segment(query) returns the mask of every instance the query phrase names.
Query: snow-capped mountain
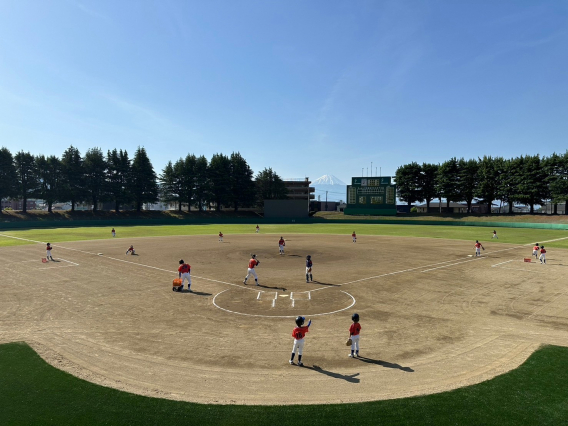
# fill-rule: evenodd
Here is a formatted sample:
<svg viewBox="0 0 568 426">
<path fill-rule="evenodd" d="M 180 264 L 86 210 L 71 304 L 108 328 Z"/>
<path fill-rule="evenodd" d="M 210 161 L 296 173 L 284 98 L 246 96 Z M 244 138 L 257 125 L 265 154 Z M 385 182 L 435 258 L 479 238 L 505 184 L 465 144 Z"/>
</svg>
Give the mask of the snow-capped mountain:
<svg viewBox="0 0 568 426">
<path fill-rule="evenodd" d="M 317 179 L 313 181 L 312 182 L 313 185 L 341 185 L 346 186 L 346 184 L 336 177 L 332 175 L 328 175 L 326 174 Z"/>
<path fill-rule="evenodd" d="M 335 176 L 326 174 L 317 179 L 313 180 L 310 186 L 315 187 L 315 199 L 318 200 L 325 201 L 327 194 L 327 201 L 346 201 L 346 189 L 347 185 Z"/>
</svg>

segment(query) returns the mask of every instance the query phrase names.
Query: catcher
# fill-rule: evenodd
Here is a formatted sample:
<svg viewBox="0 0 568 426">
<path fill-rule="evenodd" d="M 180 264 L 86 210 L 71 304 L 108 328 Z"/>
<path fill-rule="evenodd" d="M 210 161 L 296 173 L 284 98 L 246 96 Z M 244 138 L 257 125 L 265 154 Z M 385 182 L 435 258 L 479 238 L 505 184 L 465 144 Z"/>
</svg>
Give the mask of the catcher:
<svg viewBox="0 0 568 426">
<path fill-rule="evenodd" d="M 311 255 L 307 255 L 306 260 L 306 283 L 309 283 L 307 282 L 312 281 L 313 283 L 312 268 L 313 264 L 311 259 Z"/>
<path fill-rule="evenodd" d="M 351 346 L 351 352 L 349 355 L 350 358 L 359 357 L 359 346 L 360 332 L 362 327 L 359 323 L 359 313 L 353 313 L 352 318 L 353 323 L 349 328 L 350 336 L 346 343 Z"/>
</svg>

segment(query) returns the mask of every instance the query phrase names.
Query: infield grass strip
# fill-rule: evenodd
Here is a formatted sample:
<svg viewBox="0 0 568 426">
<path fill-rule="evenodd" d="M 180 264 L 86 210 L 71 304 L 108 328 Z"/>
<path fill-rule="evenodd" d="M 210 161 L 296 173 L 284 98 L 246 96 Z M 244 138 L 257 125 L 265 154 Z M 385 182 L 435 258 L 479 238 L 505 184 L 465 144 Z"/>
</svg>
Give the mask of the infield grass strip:
<svg viewBox="0 0 568 426">
<path fill-rule="evenodd" d="M 0 344 L 0 425 L 89 425 L 94 424 L 117 425 L 147 425 L 151 424 L 184 425 L 369 425 L 511 425 L 564 425 L 568 416 L 568 348 L 553 346 L 542 347 L 517 369 L 483 383 L 444 393 L 412 398 L 343 405 L 261 406 L 206 405 L 139 396 L 93 384 L 77 378 L 45 363 L 30 347 L 23 343 Z M 310 395 L 305 395 L 307 403 Z"/>
<path fill-rule="evenodd" d="M 365 242 L 360 238 L 367 235 L 435 238 L 440 239 L 465 240 L 471 246 L 476 239 L 483 243 L 489 241 L 499 243 L 526 244 L 564 238 L 558 241 L 547 243 L 548 247 L 568 248 L 568 232 L 560 230 L 548 230 L 524 228 L 499 228 L 498 233 L 499 239 L 491 240 L 493 228 L 419 225 L 341 224 L 276 224 L 262 226 L 260 235 L 271 234 L 277 237 L 295 234 L 326 234 L 345 235 L 347 242 L 351 242 L 351 232 L 356 231 L 360 243 Z M 20 230 L 0 232 L 0 247 L 28 244 L 34 244 L 26 239 L 37 241 L 56 243 L 85 240 L 112 239 L 110 228 L 81 227 L 83 228 L 63 228 Z M 221 230 L 227 240 L 234 234 L 254 234 L 254 228 L 249 225 L 183 225 L 137 226 L 117 228 L 117 239 L 124 239 L 126 244 L 131 242 L 133 238 L 140 237 L 192 235 L 210 235 L 214 239 Z M 22 240 L 14 239 L 6 236 L 22 238 Z"/>
</svg>

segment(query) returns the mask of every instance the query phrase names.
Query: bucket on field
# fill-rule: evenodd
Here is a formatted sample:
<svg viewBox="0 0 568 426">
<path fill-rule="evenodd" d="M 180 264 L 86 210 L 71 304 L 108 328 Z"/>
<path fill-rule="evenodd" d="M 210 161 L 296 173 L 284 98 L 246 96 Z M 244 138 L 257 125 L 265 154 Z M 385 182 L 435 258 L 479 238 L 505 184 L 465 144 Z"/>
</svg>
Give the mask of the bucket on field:
<svg viewBox="0 0 568 426">
<path fill-rule="evenodd" d="M 528 263 L 532 262 L 532 258 L 524 258 L 524 262 L 527 262 Z"/>
<path fill-rule="evenodd" d="M 177 278 L 173 280 L 173 286 L 174 288 L 179 287 L 182 285 L 182 279 L 178 278 Z"/>
</svg>

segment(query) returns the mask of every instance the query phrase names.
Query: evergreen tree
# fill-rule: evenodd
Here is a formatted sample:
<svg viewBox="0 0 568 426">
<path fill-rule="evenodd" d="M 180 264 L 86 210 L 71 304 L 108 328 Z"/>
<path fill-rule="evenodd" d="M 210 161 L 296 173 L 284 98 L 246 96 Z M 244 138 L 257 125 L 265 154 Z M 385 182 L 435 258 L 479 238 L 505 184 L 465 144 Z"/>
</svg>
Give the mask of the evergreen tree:
<svg viewBox="0 0 568 426">
<path fill-rule="evenodd" d="M 549 157 L 543 159 L 543 167 L 547 176 L 546 179 L 548 190 L 547 198 L 549 198 L 553 204 L 553 214 L 558 214 L 558 203 L 566 202 L 568 198 L 568 151 L 563 155 L 559 155 L 554 153 Z"/>
<path fill-rule="evenodd" d="M 183 210 L 182 209 L 182 204 L 180 198 L 180 180 L 178 174 L 174 171 L 174 167 L 171 161 L 169 161 L 163 170 L 159 177 L 160 187 L 160 199 L 163 201 L 168 203 L 173 202 L 179 205 L 179 211 Z M 177 165 L 182 160 L 181 159 L 175 164 Z"/>
<path fill-rule="evenodd" d="M 422 171 L 421 166 L 415 162 L 401 166 L 395 171 L 395 176 L 398 198 L 408 203 L 409 209 L 413 202 L 419 202 L 423 200 L 420 188 L 421 173 Z"/>
<path fill-rule="evenodd" d="M 39 180 L 37 176 L 37 170 L 34 157 L 31 153 L 21 151 L 16 154 L 15 159 L 18 195 L 22 198 L 23 206 L 22 210 L 25 214 L 27 211 L 27 200 L 32 197 L 36 196 L 39 189 Z"/>
<path fill-rule="evenodd" d="M 503 158 L 499 157 L 495 158 L 488 156 L 484 156 L 483 159 L 478 159 L 479 169 L 479 182 L 476 191 L 475 196 L 483 202 L 488 204 L 489 213 L 492 213 L 492 207 L 493 201 L 499 197 L 499 190 L 500 182 L 503 170 Z"/>
<path fill-rule="evenodd" d="M 458 168 L 459 184 L 458 188 L 459 198 L 467 202 L 467 212 L 471 213 L 472 202 L 479 184 L 479 166 L 476 159 L 465 160 L 461 158 L 458 163 Z"/>
<path fill-rule="evenodd" d="M 119 212 L 121 206 L 130 201 L 130 197 L 127 188 L 130 177 L 131 164 L 126 150 L 117 151 L 115 148 L 113 151 L 108 150 L 107 154 L 106 187 L 106 198 L 114 202 L 115 206 L 115 211 Z"/>
<path fill-rule="evenodd" d="M 194 200 L 197 206 L 199 211 L 205 210 L 206 203 L 210 198 L 210 191 L 209 170 L 209 164 L 207 158 L 203 156 L 201 156 L 196 159 L 195 168 L 195 177 L 194 196 Z"/>
<path fill-rule="evenodd" d="M 58 157 L 54 156 L 45 157 L 43 154 L 35 158 L 40 185 L 38 196 L 42 198 L 48 205 L 48 212 L 52 214 L 52 209 L 53 203 L 57 201 L 60 197 L 62 174 L 62 167 L 61 162 Z"/>
<path fill-rule="evenodd" d="M 62 180 L 61 184 L 62 188 L 62 192 L 61 201 L 68 200 L 71 202 L 71 211 L 75 211 L 75 207 L 77 203 L 83 201 L 85 198 L 85 184 L 83 164 L 83 160 L 78 149 L 72 146 L 70 146 L 63 154 L 61 159 L 62 169 Z"/>
<path fill-rule="evenodd" d="M 520 175 L 517 196 L 517 200 L 523 204 L 530 206 L 530 214 L 534 214 L 534 204 L 544 204 L 544 198 L 546 198 L 548 189 L 546 182 L 546 172 L 542 166 L 539 154 L 534 156 L 528 156 L 524 157 L 523 167 L 518 169 Z"/>
<path fill-rule="evenodd" d="M 6 198 L 14 197 L 17 193 L 16 183 L 17 181 L 17 175 L 13 157 L 10 151 L 3 146 L 0 150 L 0 201 Z M 1 207 L 0 212 L 1 214 Z"/>
<path fill-rule="evenodd" d="M 436 185 L 436 179 L 438 171 L 440 166 L 436 164 L 423 163 L 421 167 L 421 171 L 419 176 L 418 183 L 419 191 L 418 198 L 426 201 L 427 208 L 427 212 L 430 212 L 430 202 L 438 196 Z"/>
<path fill-rule="evenodd" d="M 515 199 L 517 193 L 518 177 L 516 173 L 517 167 L 518 159 L 504 159 L 502 165 L 503 169 L 498 187 L 499 198 L 508 204 L 508 209 L 507 213 L 513 213 L 513 204 L 516 200 Z"/>
<path fill-rule="evenodd" d="M 182 203 L 188 205 L 188 211 L 191 211 L 191 206 L 194 201 L 196 182 L 196 164 L 197 160 L 194 154 L 188 154 L 185 158 L 174 165 L 174 169 L 180 180 L 180 188 L 179 192 L 180 200 L 180 212 Z"/>
<path fill-rule="evenodd" d="M 270 168 L 265 168 L 265 169 L 257 173 L 255 180 L 257 202 L 257 206 L 264 207 L 264 200 L 286 199 L 288 192 L 284 182 L 277 173 L 276 173 Z"/>
<path fill-rule="evenodd" d="M 136 210 L 140 212 L 144 203 L 153 203 L 158 201 L 158 191 L 157 176 L 144 148 L 140 146 L 136 151 L 132 162 L 130 183 L 128 186 L 129 191 L 136 205 Z"/>
<path fill-rule="evenodd" d="M 209 164 L 209 178 L 211 186 L 211 196 L 210 200 L 214 202 L 216 211 L 220 211 L 223 205 L 228 205 L 230 201 L 230 195 L 231 189 L 230 185 L 231 163 L 229 158 L 222 154 L 214 154 Z"/>
<path fill-rule="evenodd" d="M 230 198 L 236 212 L 239 207 L 248 207 L 253 205 L 255 200 L 255 185 L 253 179 L 253 172 L 244 158 L 238 153 L 233 152 L 230 158 Z"/>
<path fill-rule="evenodd" d="M 105 180 L 107 173 L 107 164 L 101 149 L 99 148 L 91 148 L 85 155 L 83 163 L 85 182 L 85 192 L 87 197 L 89 197 L 93 206 L 93 211 L 98 211 L 98 204 L 102 197 L 104 197 L 106 189 L 106 184 Z"/>
<path fill-rule="evenodd" d="M 456 202 L 460 201 L 459 184 L 459 167 L 457 159 L 455 157 L 443 163 L 439 168 L 436 180 L 437 190 L 446 200 L 446 204 L 447 212 L 450 213 L 450 202 Z M 441 209 L 441 201 L 440 203 L 440 211 Z"/>
</svg>

